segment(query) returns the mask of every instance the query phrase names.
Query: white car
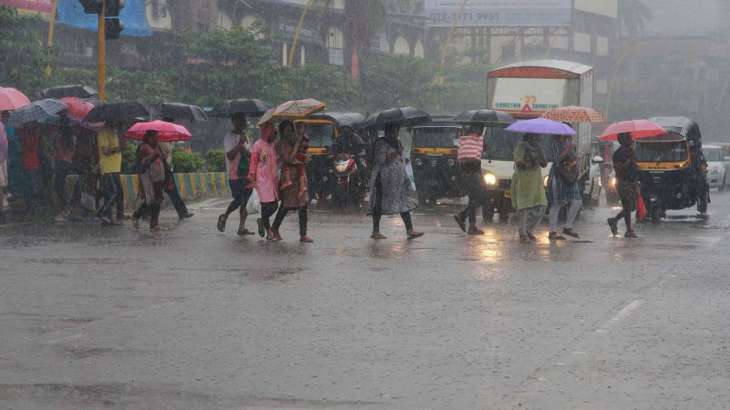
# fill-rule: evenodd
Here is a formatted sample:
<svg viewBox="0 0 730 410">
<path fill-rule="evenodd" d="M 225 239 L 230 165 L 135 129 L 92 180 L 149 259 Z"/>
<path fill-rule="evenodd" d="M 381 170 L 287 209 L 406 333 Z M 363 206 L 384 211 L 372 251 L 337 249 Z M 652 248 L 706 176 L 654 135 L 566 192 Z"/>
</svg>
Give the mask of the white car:
<svg viewBox="0 0 730 410">
<path fill-rule="evenodd" d="M 708 165 L 707 175 L 707 179 L 711 189 L 716 188 L 722 192 L 727 186 L 727 171 L 728 163 L 725 159 L 725 151 L 721 146 L 713 145 L 703 145 L 703 153 Z"/>
</svg>

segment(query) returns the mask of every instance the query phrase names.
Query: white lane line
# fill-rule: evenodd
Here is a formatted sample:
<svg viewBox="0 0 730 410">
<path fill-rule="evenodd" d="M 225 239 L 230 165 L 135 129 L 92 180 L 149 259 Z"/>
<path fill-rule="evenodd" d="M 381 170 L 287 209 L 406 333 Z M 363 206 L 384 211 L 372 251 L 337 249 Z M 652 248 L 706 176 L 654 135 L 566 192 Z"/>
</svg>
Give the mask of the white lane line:
<svg viewBox="0 0 730 410">
<path fill-rule="evenodd" d="M 627 305 L 622 309 L 613 317 L 602 326 L 595 332 L 603 334 L 608 333 L 611 328 L 629 316 L 643 304 L 643 300 L 634 300 Z"/>
</svg>

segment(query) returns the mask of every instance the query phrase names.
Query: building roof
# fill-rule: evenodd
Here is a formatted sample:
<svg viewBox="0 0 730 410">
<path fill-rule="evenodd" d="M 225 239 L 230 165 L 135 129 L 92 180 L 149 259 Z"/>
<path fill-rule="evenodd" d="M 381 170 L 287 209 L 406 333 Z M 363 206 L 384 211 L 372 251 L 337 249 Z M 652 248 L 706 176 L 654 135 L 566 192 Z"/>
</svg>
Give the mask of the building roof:
<svg viewBox="0 0 730 410">
<path fill-rule="evenodd" d="M 501 67 L 493 71 L 497 71 L 519 68 L 542 68 L 555 69 L 579 75 L 584 74 L 593 70 L 593 67 L 583 64 L 575 62 L 563 60 L 534 60 L 530 61 L 520 62 Z"/>
</svg>

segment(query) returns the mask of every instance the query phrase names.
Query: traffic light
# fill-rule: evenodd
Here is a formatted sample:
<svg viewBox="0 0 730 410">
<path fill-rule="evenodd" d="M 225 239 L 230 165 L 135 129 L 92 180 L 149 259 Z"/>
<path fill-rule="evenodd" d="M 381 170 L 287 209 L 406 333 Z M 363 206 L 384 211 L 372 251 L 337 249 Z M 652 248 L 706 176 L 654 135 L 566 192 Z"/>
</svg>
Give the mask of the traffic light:
<svg viewBox="0 0 730 410">
<path fill-rule="evenodd" d="M 105 15 L 108 17 L 118 17 L 120 13 L 122 8 L 124 8 L 125 4 L 125 0 L 106 0 L 105 11 L 106 11 Z"/>
<path fill-rule="evenodd" d="M 105 25 L 105 38 L 108 40 L 112 40 L 119 39 L 122 32 L 124 28 L 122 22 L 116 17 L 107 17 Z"/>
<path fill-rule="evenodd" d="M 100 14 L 102 11 L 103 0 L 79 0 L 79 1 L 83 7 L 86 14 Z"/>
</svg>

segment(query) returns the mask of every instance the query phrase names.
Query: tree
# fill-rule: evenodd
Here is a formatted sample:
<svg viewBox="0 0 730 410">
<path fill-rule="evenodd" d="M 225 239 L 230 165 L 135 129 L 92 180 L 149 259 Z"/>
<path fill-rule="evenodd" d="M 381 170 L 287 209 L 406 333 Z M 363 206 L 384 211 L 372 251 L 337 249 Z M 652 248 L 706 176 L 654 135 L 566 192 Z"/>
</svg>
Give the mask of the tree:
<svg viewBox="0 0 730 410">
<path fill-rule="evenodd" d="M 43 30 L 39 30 L 43 23 L 39 18 L 19 15 L 17 11 L 8 7 L 0 6 L 0 84 L 17 88 L 31 94 L 43 88 L 46 80 L 46 68 L 54 62 L 55 53 L 44 45 Z"/>
<path fill-rule="evenodd" d="M 641 0 L 619 0 L 618 5 L 619 37 L 624 37 L 624 33 L 630 37 L 636 37 L 644 32 L 646 28 L 646 24 L 653 18 L 652 10 Z"/>
</svg>

